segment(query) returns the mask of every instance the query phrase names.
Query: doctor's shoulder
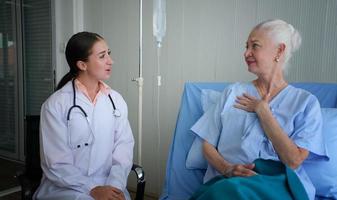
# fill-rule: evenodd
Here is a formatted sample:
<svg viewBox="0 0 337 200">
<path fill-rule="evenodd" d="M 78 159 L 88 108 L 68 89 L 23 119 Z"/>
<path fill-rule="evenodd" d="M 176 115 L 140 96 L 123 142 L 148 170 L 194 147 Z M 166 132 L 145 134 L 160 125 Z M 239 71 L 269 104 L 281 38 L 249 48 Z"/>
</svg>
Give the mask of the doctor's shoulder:
<svg viewBox="0 0 337 200">
<path fill-rule="evenodd" d="M 51 94 L 45 101 L 42 105 L 41 110 L 41 112 L 47 110 L 52 111 L 50 112 L 60 113 L 58 114 L 64 113 L 68 110 L 71 105 L 72 101 L 72 95 L 71 91 L 66 90 L 64 86 L 63 88 L 60 89 Z"/>
</svg>

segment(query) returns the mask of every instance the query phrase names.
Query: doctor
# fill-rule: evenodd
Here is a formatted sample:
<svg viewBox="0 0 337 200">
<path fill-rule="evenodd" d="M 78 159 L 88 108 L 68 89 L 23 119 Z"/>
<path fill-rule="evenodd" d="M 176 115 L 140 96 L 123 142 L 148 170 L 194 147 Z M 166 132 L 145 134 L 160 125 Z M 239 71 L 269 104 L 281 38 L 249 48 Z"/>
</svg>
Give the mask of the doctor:
<svg viewBox="0 0 337 200">
<path fill-rule="evenodd" d="M 57 91 L 46 100 L 41 108 L 40 139 L 41 166 L 43 170 L 43 175 L 40 186 L 34 195 L 34 199 L 96 199 L 105 200 L 109 199 L 118 200 L 130 199 L 130 195 L 126 189 L 127 178 L 132 166 L 134 141 L 128 118 L 127 106 L 121 95 L 102 82 L 110 77 L 113 61 L 110 56 L 110 51 L 107 44 L 101 36 L 95 33 L 81 32 L 72 36 L 67 44 L 65 53 L 70 70 L 62 79 L 57 87 Z"/>
</svg>

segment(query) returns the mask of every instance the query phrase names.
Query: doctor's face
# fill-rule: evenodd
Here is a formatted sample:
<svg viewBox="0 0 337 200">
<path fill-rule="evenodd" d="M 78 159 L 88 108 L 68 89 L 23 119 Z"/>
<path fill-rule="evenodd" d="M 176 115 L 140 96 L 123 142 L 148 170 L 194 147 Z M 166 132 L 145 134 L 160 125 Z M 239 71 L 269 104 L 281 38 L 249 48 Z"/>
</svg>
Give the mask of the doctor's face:
<svg viewBox="0 0 337 200">
<path fill-rule="evenodd" d="M 98 40 L 93 46 L 91 50 L 91 54 L 89 56 L 87 61 L 85 62 L 86 66 L 86 71 L 87 75 L 94 79 L 99 80 L 105 80 L 109 78 L 111 74 L 112 67 L 113 61 L 111 57 L 110 56 L 110 50 L 108 46 L 104 40 Z"/>
<path fill-rule="evenodd" d="M 257 76 L 266 74 L 271 73 L 272 69 L 273 69 L 275 64 L 274 60 L 277 55 L 277 46 L 267 34 L 267 32 L 263 30 L 257 29 L 258 30 L 253 30 L 250 34 L 246 43 L 246 50 L 244 54 L 244 57 L 246 62 L 248 66 L 248 71 L 257 75 Z"/>
</svg>

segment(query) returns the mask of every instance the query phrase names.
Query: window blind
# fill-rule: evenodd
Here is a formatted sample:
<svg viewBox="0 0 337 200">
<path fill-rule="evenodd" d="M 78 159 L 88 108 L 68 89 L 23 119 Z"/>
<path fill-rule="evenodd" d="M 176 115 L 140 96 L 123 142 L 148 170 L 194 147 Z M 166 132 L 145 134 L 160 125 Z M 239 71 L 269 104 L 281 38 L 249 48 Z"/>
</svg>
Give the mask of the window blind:
<svg viewBox="0 0 337 200">
<path fill-rule="evenodd" d="M 41 106 L 46 99 L 53 91 L 54 85 L 52 59 L 52 35 L 51 0 L 23 0 L 23 5 L 24 39 L 24 70 L 25 78 L 24 82 L 25 88 L 25 105 L 26 115 L 39 115 Z"/>
</svg>

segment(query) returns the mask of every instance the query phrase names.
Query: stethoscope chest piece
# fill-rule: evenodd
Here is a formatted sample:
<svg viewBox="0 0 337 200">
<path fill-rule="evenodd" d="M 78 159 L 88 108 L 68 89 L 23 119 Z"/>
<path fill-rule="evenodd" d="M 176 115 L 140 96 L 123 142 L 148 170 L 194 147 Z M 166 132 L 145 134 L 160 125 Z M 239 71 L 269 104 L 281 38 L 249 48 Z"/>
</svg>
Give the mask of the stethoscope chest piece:
<svg viewBox="0 0 337 200">
<path fill-rule="evenodd" d="M 118 109 L 114 109 L 113 111 L 113 115 L 116 117 L 120 117 L 121 115 L 120 111 Z"/>
</svg>

